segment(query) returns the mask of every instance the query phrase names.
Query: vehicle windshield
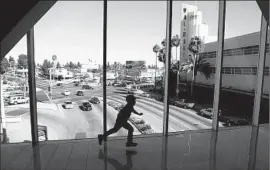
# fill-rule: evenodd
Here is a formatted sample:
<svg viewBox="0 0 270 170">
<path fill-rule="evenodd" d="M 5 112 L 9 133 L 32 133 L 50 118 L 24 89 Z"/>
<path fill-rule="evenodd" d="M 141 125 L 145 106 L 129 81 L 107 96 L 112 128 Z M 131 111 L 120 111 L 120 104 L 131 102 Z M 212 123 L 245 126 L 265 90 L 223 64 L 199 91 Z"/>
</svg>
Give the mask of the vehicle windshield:
<svg viewBox="0 0 270 170">
<path fill-rule="evenodd" d="M 211 112 L 213 111 L 211 110 L 213 109 L 209 108 L 207 109 L 206 110 L 206 111 Z"/>
<path fill-rule="evenodd" d="M 88 102 L 83 103 L 84 106 L 90 106 L 90 103 Z"/>
<path fill-rule="evenodd" d="M 67 104 L 72 104 L 72 102 L 64 102 Z"/>
</svg>

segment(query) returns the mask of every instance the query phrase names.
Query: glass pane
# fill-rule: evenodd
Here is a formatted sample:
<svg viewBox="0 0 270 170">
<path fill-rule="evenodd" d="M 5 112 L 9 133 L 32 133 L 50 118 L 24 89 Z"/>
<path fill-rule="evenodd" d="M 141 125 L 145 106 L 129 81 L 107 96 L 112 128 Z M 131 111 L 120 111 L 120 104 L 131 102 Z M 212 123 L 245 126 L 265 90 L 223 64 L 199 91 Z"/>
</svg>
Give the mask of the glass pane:
<svg viewBox="0 0 270 170">
<path fill-rule="evenodd" d="M 264 80 L 263 87 L 263 95 L 261 99 L 260 113 L 259 120 L 259 128 L 257 145 L 256 158 L 256 169 L 262 169 L 268 167 L 269 167 L 269 85 L 270 82 L 269 77 L 269 68 L 270 64 L 269 49 L 269 35 L 267 41 L 268 46 L 268 50 L 266 53 L 265 64 L 263 82 Z M 269 34 L 269 26 L 268 28 L 268 36 Z"/>
<path fill-rule="evenodd" d="M 127 2 L 117 1 L 108 1 L 108 27 L 107 74 L 107 126 L 108 130 L 114 127 L 117 132 L 109 136 L 128 136 L 128 130 L 133 128 L 133 135 L 142 135 L 163 132 L 163 83 L 164 63 L 158 60 L 158 56 L 164 54 L 158 51 L 164 48 L 162 41 L 165 37 L 166 11 L 166 2 L 159 2 L 131 1 Z M 133 99 L 129 97 L 130 94 L 136 97 L 136 102 L 133 106 Z M 156 90 L 155 87 L 155 74 L 156 76 Z M 131 111 L 133 107 L 134 112 Z"/>
<path fill-rule="evenodd" d="M 231 51 L 236 51 L 229 56 L 224 56 L 223 61 L 223 68 L 232 69 L 232 74 L 226 72 L 222 74 L 222 87 L 220 95 L 220 110 L 219 121 L 224 127 L 233 126 L 242 126 L 251 124 L 253 110 L 256 81 L 257 80 L 256 75 L 259 56 L 258 55 L 258 47 L 260 40 L 260 28 L 261 12 L 256 2 L 238 2 L 228 1 L 226 8 L 226 20 L 224 50 Z M 250 21 L 249 17 L 252 17 L 252 27 Z M 239 9 L 243 9 L 241 13 L 239 13 Z"/>
<path fill-rule="evenodd" d="M 1 100 L 1 115 L 2 119 L 1 134 L 1 143 L 12 143 L 31 142 L 31 132 L 29 108 L 29 97 L 28 74 L 27 55 L 26 36 L 24 36 L 5 57 L 1 62 L 1 94 L 0 98 Z"/>
<path fill-rule="evenodd" d="M 212 122 L 212 109 L 213 99 L 213 95 L 215 79 L 215 62 L 217 47 L 218 12 L 218 2 L 200 2 L 196 3 L 190 1 L 184 2 L 174 2 L 174 6 L 180 6 L 187 9 L 186 15 L 188 19 L 189 27 L 183 25 L 183 20 L 181 19 L 183 15 L 182 10 L 177 11 L 177 9 L 173 12 L 177 13 L 177 20 L 173 21 L 174 26 L 176 34 L 180 29 L 180 35 L 185 29 L 187 33 L 187 39 L 186 44 L 181 44 L 180 49 L 172 48 L 172 51 L 180 50 L 180 57 L 181 69 L 179 77 L 180 81 L 178 85 L 179 91 L 177 91 L 177 85 L 170 85 L 170 111 L 169 124 L 172 129 L 169 129 L 170 132 L 191 130 L 206 129 L 211 128 Z M 201 40 L 203 45 L 192 45 L 192 39 L 196 36 Z M 190 50 L 189 45 L 195 49 L 199 48 L 198 55 Z M 193 74 L 192 74 L 195 62 L 195 67 L 196 75 L 193 80 Z M 177 69 L 176 71 L 176 76 L 171 78 L 173 80 L 177 83 Z M 173 57 L 177 55 L 173 53 Z M 195 56 L 197 60 L 194 60 Z"/>
<path fill-rule="evenodd" d="M 102 30 L 102 20 L 103 2 L 89 2 L 83 1 L 79 2 L 65 1 L 59 1 L 51 8 L 35 26 L 35 59 L 37 66 L 37 72 L 38 76 L 36 80 L 37 92 L 37 100 L 38 124 L 42 127 L 46 129 L 48 136 L 47 140 L 64 140 L 71 139 L 94 138 L 103 131 L 103 113 L 102 102 L 98 102 L 103 92 L 100 83 L 100 72 L 102 61 L 102 45 L 103 39 Z"/>
</svg>

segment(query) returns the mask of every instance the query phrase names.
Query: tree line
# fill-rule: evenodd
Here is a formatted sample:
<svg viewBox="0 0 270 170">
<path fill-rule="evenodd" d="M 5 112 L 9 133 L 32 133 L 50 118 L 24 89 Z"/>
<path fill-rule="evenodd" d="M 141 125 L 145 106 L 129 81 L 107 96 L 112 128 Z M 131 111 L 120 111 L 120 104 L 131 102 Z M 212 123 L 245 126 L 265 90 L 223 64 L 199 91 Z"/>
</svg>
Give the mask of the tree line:
<svg viewBox="0 0 270 170">
<path fill-rule="evenodd" d="M 171 56 L 172 62 L 169 69 L 169 86 L 170 92 L 169 90 L 170 95 L 174 96 L 175 94 L 175 90 L 178 84 L 177 84 L 175 80 L 179 78 L 180 80 L 179 72 L 192 72 L 192 77 L 190 95 L 191 99 L 193 96 L 193 88 L 198 72 L 205 76 L 206 79 L 209 79 L 211 76 L 211 68 L 209 62 L 208 62 L 203 58 L 199 55 L 203 50 L 204 48 L 204 43 L 202 39 L 198 36 L 195 36 L 191 38 L 188 45 L 188 49 L 189 53 L 186 61 L 181 61 L 180 63 L 180 55 L 178 60 L 177 49 L 181 44 L 181 40 L 179 36 L 180 35 L 176 35 L 172 37 L 171 42 L 171 48 L 176 47 L 175 60 L 172 59 L 172 53 L 170 54 Z M 156 53 L 156 62 L 158 59 L 158 61 L 163 63 L 165 68 L 166 56 L 166 39 L 163 39 L 163 41 L 161 41 L 161 45 L 156 44 L 153 48 L 153 52 Z"/>
</svg>

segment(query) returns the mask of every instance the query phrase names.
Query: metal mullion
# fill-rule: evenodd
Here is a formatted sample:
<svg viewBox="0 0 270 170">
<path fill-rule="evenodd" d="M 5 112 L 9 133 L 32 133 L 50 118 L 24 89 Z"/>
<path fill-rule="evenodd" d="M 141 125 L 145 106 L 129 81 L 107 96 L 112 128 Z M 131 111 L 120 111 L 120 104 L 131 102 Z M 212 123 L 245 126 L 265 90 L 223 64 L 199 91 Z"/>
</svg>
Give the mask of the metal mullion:
<svg viewBox="0 0 270 170">
<path fill-rule="evenodd" d="M 107 130 L 107 114 L 106 91 L 106 81 L 107 63 L 107 0 L 104 0 L 103 3 L 104 3 L 103 10 L 103 132 L 105 133 Z M 108 138 L 104 137 L 104 141 L 108 140 L 106 139 Z"/>
<path fill-rule="evenodd" d="M 263 87 L 264 75 L 264 70 L 266 54 L 267 33 L 268 29 L 268 24 L 266 20 L 262 14 L 261 21 L 260 42 L 259 57 L 257 75 L 257 85 L 255 91 L 254 105 L 253 110 L 253 114 L 252 123 L 254 126 L 258 126 L 259 122 L 259 117 L 261 101 Z"/>
<path fill-rule="evenodd" d="M 107 103 L 106 101 L 107 97 L 106 85 L 107 81 L 106 83 L 107 64 L 107 0 L 104 0 L 103 3 L 103 133 L 104 131 L 103 135 L 107 130 Z M 104 136 L 104 169 L 107 170 L 107 138 L 108 137 Z"/>
<path fill-rule="evenodd" d="M 213 114 L 212 129 L 214 130 L 218 130 L 218 120 L 219 102 L 220 92 L 222 80 L 222 76 L 221 71 L 223 60 L 224 39 L 225 22 L 226 6 L 226 0 L 220 0 L 219 3 L 219 12 L 218 31 L 218 54 L 216 60 L 216 67 L 215 82 L 214 95 L 213 110 Z"/>
<path fill-rule="evenodd" d="M 27 47 L 28 65 L 28 82 L 29 86 L 30 110 L 31 128 L 32 141 L 32 145 L 35 145 L 39 143 L 38 138 L 38 129 L 37 110 L 36 89 L 35 74 L 35 62 L 34 43 L 34 28 L 32 28 L 28 31 L 27 36 Z"/>
<path fill-rule="evenodd" d="M 169 115 L 169 103 L 168 101 L 169 95 L 168 89 L 169 90 L 168 84 L 169 86 L 169 74 L 171 55 L 171 43 L 172 25 L 172 5 L 173 1 L 172 0 L 168 0 L 170 1 L 167 1 L 167 10 L 166 29 L 166 52 L 165 75 L 165 79 L 164 98 L 164 108 L 163 127 L 163 135 L 167 136 L 168 134 Z"/>
</svg>

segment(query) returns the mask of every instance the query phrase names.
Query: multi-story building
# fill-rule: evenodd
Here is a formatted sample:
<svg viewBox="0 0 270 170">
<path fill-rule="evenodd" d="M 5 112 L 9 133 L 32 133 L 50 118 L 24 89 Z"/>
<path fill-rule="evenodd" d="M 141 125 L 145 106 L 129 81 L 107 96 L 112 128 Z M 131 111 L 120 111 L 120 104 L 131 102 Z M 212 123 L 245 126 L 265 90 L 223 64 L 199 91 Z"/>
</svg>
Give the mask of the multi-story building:
<svg viewBox="0 0 270 170">
<path fill-rule="evenodd" d="M 182 4 L 181 7 L 181 24 L 180 37 L 182 41 L 182 43 L 180 46 L 180 54 L 181 58 L 180 60 L 181 62 L 185 62 L 186 61 L 189 54 L 188 47 L 188 45 L 192 37 L 197 36 L 199 36 L 203 41 L 207 41 L 208 33 L 208 25 L 207 25 L 204 23 L 202 23 L 202 12 L 198 10 L 198 7 L 193 5 Z"/>
<path fill-rule="evenodd" d="M 227 89 L 228 91 L 232 91 L 240 93 L 250 94 L 254 95 L 254 91 L 257 83 L 257 69 L 259 58 L 259 49 L 260 33 L 258 32 L 249 34 L 235 37 L 224 40 L 224 45 L 222 75 L 222 87 Z M 206 43 L 204 50 L 199 56 L 202 57 L 208 62 L 209 62 L 212 68 L 212 74 L 210 79 L 206 79 L 204 76 L 199 73 L 196 77 L 196 85 L 213 86 L 215 83 L 215 70 L 218 42 Z M 269 53 L 269 36 L 268 38 L 268 43 L 266 47 L 266 57 L 264 73 L 264 79 L 263 90 L 264 98 L 269 98 L 269 88 L 270 84 L 269 73 L 269 67 L 270 62 Z M 192 73 L 185 73 L 181 72 L 181 79 L 186 77 L 189 82 L 192 77 Z"/>
<path fill-rule="evenodd" d="M 73 77 L 74 77 L 74 73 L 70 71 L 66 70 L 68 69 L 63 68 L 59 68 L 52 71 L 52 76 L 57 79 L 58 78 L 69 79 Z"/>
</svg>

